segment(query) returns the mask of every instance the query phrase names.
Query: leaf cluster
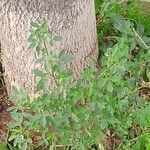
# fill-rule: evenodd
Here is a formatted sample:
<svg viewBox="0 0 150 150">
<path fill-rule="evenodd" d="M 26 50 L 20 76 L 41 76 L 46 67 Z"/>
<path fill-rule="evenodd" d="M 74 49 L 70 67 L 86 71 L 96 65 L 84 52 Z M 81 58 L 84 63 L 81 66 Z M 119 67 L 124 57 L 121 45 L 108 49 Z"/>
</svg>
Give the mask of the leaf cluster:
<svg viewBox="0 0 150 150">
<path fill-rule="evenodd" d="M 120 150 L 141 150 L 145 148 L 149 150 L 149 141 L 150 137 L 149 130 L 149 103 L 139 95 L 145 77 L 147 77 L 149 82 L 149 60 L 150 56 L 149 45 L 149 37 L 145 35 L 144 26 L 122 16 L 113 13 L 109 13 L 109 20 L 105 20 L 111 23 L 111 30 L 115 36 L 115 40 L 111 41 L 107 45 L 103 46 L 103 54 L 100 59 L 101 69 L 97 69 L 95 66 L 91 66 L 81 73 L 80 77 L 77 82 L 73 83 L 72 78 L 71 71 L 66 69 L 65 65 L 73 61 L 73 57 L 63 50 L 56 54 L 51 51 L 52 46 L 61 39 L 59 36 L 51 31 L 46 23 L 32 23 L 29 40 L 30 44 L 30 47 L 38 52 L 39 58 L 36 63 L 44 67 L 36 68 L 33 72 L 37 79 L 37 85 L 36 89 L 40 94 L 35 98 L 31 98 L 24 89 L 14 87 L 14 96 L 12 97 L 13 101 L 16 105 L 9 108 L 11 114 L 12 120 L 9 125 L 10 134 L 9 141 L 13 141 L 13 144 L 17 149 L 24 150 L 39 148 L 43 149 L 46 148 L 52 150 L 61 147 L 68 149 L 85 150 L 88 148 L 92 148 L 94 145 L 101 150 L 108 146 L 104 142 L 106 135 L 110 137 L 111 135 L 107 132 L 112 130 L 114 134 L 119 137 L 119 143 L 113 143 L 113 148 Z M 105 3 L 103 6 L 104 17 L 109 7 L 113 10 L 112 3 Z"/>
</svg>

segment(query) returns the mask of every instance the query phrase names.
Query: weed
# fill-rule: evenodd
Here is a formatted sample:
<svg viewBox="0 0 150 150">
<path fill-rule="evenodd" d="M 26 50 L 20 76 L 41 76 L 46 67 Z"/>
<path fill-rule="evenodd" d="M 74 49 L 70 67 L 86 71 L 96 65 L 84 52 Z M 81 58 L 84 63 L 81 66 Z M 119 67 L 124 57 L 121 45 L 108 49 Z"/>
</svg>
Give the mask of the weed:
<svg viewBox="0 0 150 150">
<path fill-rule="evenodd" d="M 52 53 L 48 48 L 52 46 L 61 39 L 61 38 L 51 31 L 45 22 L 43 23 L 32 23 L 31 32 L 29 39 L 30 47 L 38 52 L 40 58 L 35 62 L 43 65 L 43 69 L 36 69 L 33 71 L 37 79 L 37 91 L 41 94 L 33 100 L 24 89 L 14 87 L 14 96 L 12 97 L 13 101 L 16 105 L 9 108 L 8 110 L 11 114 L 12 120 L 9 125 L 10 133 L 9 141 L 12 141 L 14 146 L 21 150 L 33 149 L 39 147 L 42 149 L 47 148 L 51 150 L 55 149 L 58 147 L 70 147 L 73 149 L 77 149 L 84 150 L 88 148 L 98 148 L 101 150 L 105 148 L 103 147 L 121 150 L 141 150 L 143 149 L 150 150 L 149 145 L 150 136 L 149 131 L 149 110 L 150 105 L 147 100 L 140 96 L 141 89 L 143 88 L 144 77 L 150 78 L 149 75 L 149 60 L 150 56 L 149 45 L 150 40 L 144 31 L 144 26 L 123 16 L 112 13 L 115 5 L 111 3 L 105 3 L 101 11 L 105 12 L 102 18 L 102 25 L 98 25 L 99 38 L 103 37 L 103 41 L 106 36 L 106 32 L 111 32 L 110 38 L 112 39 L 102 46 L 103 52 L 100 58 L 101 69 L 99 71 L 96 67 L 92 66 L 84 71 L 77 82 L 73 84 L 71 74 L 69 70 L 65 69 L 64 65 L 72 61 L 73 57 L 69 55 L 63 50 L 57 55 Z M 50 81 L 53 81 L 53 86 L 49 85 Z M 101 32 L 100 29 L 106 25 L 107 25 Z M 110 31 L 106 31 L 110 24 Z M 51 92 L 48 91 L 50 87 Z"/>
</svg>

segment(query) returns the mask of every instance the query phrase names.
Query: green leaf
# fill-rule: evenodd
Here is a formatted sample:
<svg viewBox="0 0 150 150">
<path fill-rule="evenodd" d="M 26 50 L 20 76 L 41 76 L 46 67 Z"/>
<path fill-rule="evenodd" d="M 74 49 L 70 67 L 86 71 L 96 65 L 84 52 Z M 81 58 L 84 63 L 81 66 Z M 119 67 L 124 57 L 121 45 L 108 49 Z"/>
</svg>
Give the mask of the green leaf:
<svg viewBox="0 0 150 150">
<path fill-rule="evenodd" d="M 32 42 L 32 44 L 31 42 L 29 48 L 31 49 L 35 49 L 37 47 L 37 43 Z"/>
<path fill-rule="evenodd" d="M 34 69 L 34 71 L 33 71 L 35 75 L 35 76 L 44 77 L 46 74 L 42 72 L 42 71 L 38 69 Z"/>
<path fill-rule="evenodd" d="M 137 24 L 137 28 L 136 29 L 139 35 L 142 36 L 144 34 L 144 30 L 145 30 L 143 25 L 139 24 Z"/>
<path fill-rule="evenodd" d="M 72 117 L 75 122 L 78 122 L 78 117 L 73 113 L 72 112 Z"/>
<path fill-rule="evenodd" d="M 46 90 L 48 83 L 48 79 L 44 78 L 43 78 L 38 82 L 37 87 L 37 91 L 44 90 Z"/>
<path fill-rule="evenodd" d="M 38 28 L 39 26 L 39 24 L 35 22 L 31 22 L 31 26 Z"/>
<path fill-rule="evenodd" d="M 12 86 L 12 89 L 16 96 L 17 95 L 19 94 L 19 91 L 17 87 L 16 86 Z"/>
<path fill-rule="evenodd" d="M 14 121 L 12 121 L 9 123 L 9 127 L 12 128 L 14 128 L 21 125 L 23 120 L 23 116 L 21 115 L 17 115 L 16 113 L 16 116 L 12 116 L 12 113 L 11 115 L 12 119 L 14 119 Z"/>
<path fill-rule="evenodd" d="M 60 36 L 54 36 L 53 40 L 54 39 L 56 41 L 61 41 L 62 39 L 62 37 Z"/>
<path fill-rule="evenodd" d="M 52 46 L 54 46 L 54 41 L 53 40 L 49 40 L 49 44 Z"/>
<path fill-rule="evenodd" d="M 18 114 L 17 110 L 13 109 L 15 110 L 11 111 L 11 118 L 15 120 L 17 120 L 21 115 L 20 111 Z"/>
<path fill-rule="evenodd" d="M 28 92 L 23 88 L 20 88 L 20 92 L 18 97 L 21 99 L 27 99 L 29 95 L 28 96 Z"/>
<path fill-rule="evenodd" d="M 102 120 L 101 121 L 100 126 L 101 130 L 103 130 L 107 128 L 108 126 L 108 122 L 104 119 Z"/>
<path fill-rule="evenodd" d="M 60 59 L 61 62 L 65 64 L 72 62 L 74 59 L 74 57 L 68 54 L 64 54 Z"/>
<path fill-rule="evenodd" d="M 19 136 L 15 134 L 14 134 L 10 135 L 10 136 L 8 140 L 9 141 L 11 141 L 17 137 Z"/>
<path fill-rule="evenodd" d="M 120 89 L 120 91 L 118 91 L 117 96 L 120 100 L 121 99 L 125 96 L 126 92 L 126 88 L 122 88 L 124 89 Z"/>
<path fill-rule="evenodd" d="M 17 109 L 16 106 L 12 106 L 8 108 L 7 111 L 11 111 Z"/>
<path fill-rule="evenodd" d="M 145 49 L 149 49 L 149 46 L 143 41 L 142 37 L 136 36 L 135 38 L 137 43 L 141 48 Z"/>
<path fill-rule="evenodd" d="M 58 57 L 60 60 L 63 56 L 64 58 L 65 53 L 65 50 L 64 49 L 60 51 Z"/>
<path fill-rule="evenodd" d="M 80 150 L 86 150 L 87 149 L 83 144 L 82 142 L 80 145 Z"/>
<path fill-rule="evenodd" d="M 25 127 L 29 127 L 33 124 L 32 123 L 28 121 L 24 121 L 23 124 Z"/>
<path fill-rule="evenodd" d="M 134 38 L 130 39 L 131 43 L 130 48 L 132 51 L 136 46 L 137 44 Z"/>
<path fill-rule="evenodd" d="M 31 116 L 31 114 L 26 112 L 22 112 L 22 115 L 27 118 L 30 116 Z"/>
<path fill-rule="evenodd" d="M 39 63 L 43 63 L 44 62 L 44 58 L 40 58 L 38 59 L 34 62 L 38 64 Z"/>
<path fill-rule="evenodd" d="M 150 72 L 146 74 L 148 75 L 147 76 L 149 79 L 150 81 Z"/>
<path fill-rule="evenodd" d="M 121 32 L 125 32 L 125 26 L 124 26 L 126 23 L 126 21 L 124 17 L 116 14 L 114 13 L 113 12 L 110 16 L 112 17 L 114 25 L 115 28 Z"/>
<path fill-rule="evenodd" d="M 46 122 L 46 118 L 44 114 L 43 114 L 40 121 L 41 122 L 41 126 L 44 128 L 45 128 L 47 120 Z"/>
<path fill-rule="evenodd" d="M 24 144 L 23 142 L 22 149 L 23 150 L 27 150 L 27 140 Z"/>
<path fill-rule="evenodd" d="M 107 81 L 107 78 L 101 78 L 97 81 L 100 81 L 98 83 L 98 87 L 101 88 L 103 88 L 105 85 Z"/>
<path fill-rule="evenodd" d="M 9 128 L 11 128 L 12 129 L 18 126 L 18 123 L 16 121 L 13 121 L 9 122 L 9 126 L 8 124 Z"/>
<path fill-rule="evenodd" d="M 135 39 L 137 43 L 141 48 L 145 49 L 149 49 L 149 47 L 145 42 L 143 39 L 143 37 L 141 36 L 133 29 L 135 35 Z"/>
<path fill-rule="evenodd" d="M 30 42 L 28 43 L 36 43 L 37 41 L 37 39 L 33 37 L 29 37 L 28 41 Z"/>
<path fill-rule="evenodd" d="M 42 50 L 41 43 L 39 42 L 36 47 L 36 50 L 39 55 Z"/>
<path fill-rule="evenodd" d="M 54 148 L 54 145 L 50 145 L 49 150 L 54 150 L 55 146 Z"/>
<path fill-rule="evenodd" d="M 17 138 L 16 137 L 13 143 L 15 145 L 13 146 L 22 145 L 22 143 L 24 143 L 26 141 L 23 136 L 24 135 L 18 135 Z"/>
<path fill-rule="evenodd" d="M 103 145 L 101 144 L 99 144 L 99 150 L 105 150 Z"/>
<path fill-rule="evenodd" d="M 142 38 L 145 43 L 150 43 L 150 37 L 144 36 Z"/>
<path fill-rule="evenodd" d="M 23 121 L 23 116 L 20 116 L 17 120 L 18 127 L 19 125 L 20 127 Z"/>
<path fill-rule="evenodd" d="M 42 114 L 40 113 L 39 113 L 35 114 L 35 115 L 31 117 L 31 121 L 35 121 L 40 119 L 42 116 Z"/>
<path fill-rule="evenodd" d="M 107 85 L 107 90 L 110 92 L 114 91 L 113 90 L 113 84 L 110 80 Z"/>
</svg>

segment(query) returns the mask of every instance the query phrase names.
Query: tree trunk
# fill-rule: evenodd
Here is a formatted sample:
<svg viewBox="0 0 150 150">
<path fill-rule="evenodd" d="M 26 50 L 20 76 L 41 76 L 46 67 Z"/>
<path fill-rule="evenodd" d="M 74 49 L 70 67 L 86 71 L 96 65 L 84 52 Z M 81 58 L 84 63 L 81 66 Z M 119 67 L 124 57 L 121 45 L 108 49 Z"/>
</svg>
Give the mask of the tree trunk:
<svg viewBox="0 0 150 150">
<path fill-rule="evenodd" d="M 34 51 L 28 48 L 28 44 L 27 40 L 29 35 L 30 23 L 33 21 L 39 21 L 46 20 L 51 29 L 63 38 L 62 42 L 57 43 L 52 49 L 56 53 L 61 50 L 64 49 L 70 54 L 74 56 L 75 58 L 74 62 L 70 64 L 71 69 L 72 68 L 74 76 L 78 76 L 80 72 L 84 70 L 93 60 L 95 61 L 97 60 L 98 52 L 97 44 L 96 27 L 95 15 L 94 6 L 94 0 L 8 0 L 1 0 L 0 5 L 0 36 L 2 59 L 2 64 L 5 72 L 4 75 L 8 93 L 10 94 L 12 89 L 12 85 L 17 85 L 26 89 L 31 94 L 33 94 L 35 89 L 35 78 L 32 72 L 37 55 Z"/>
</svg>

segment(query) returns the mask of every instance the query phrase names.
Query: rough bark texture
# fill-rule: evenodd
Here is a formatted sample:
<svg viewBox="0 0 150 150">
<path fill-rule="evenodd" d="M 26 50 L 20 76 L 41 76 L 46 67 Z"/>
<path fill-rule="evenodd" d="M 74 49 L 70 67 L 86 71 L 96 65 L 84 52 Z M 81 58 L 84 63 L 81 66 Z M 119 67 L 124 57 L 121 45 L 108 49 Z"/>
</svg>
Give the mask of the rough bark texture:
<svg viewBox="0 0 150 150">
<path fill-rule="evenodd" d="M 68 67 L 72 68 L 74 76 L 76 76 L 91 63 L 92 60 L 96 61 L 98 53 L 97 45 L 96 28 L 95 16 L 94 5 L 94 0 L 0 0 L 0 37 L 2 57 L 2 62 L 5 72 L 5 80 L 7 87 L 7 91 L 10 93 L 12 85 L 15 84 L 25 88 L 27 90 L 32 94 L 34 93 L 35 85 L 35 78 L 31 71 L 35 67 L 34 62 L 36 58 L 36 55 L 34 51 L 29 49 L 27 39 L 28 39 L 30 26 L 31 21 L 38 21 L 45 20 L 49 23 L 50 28 L 64 39 L 51 49 L 55 52 L 64 49 L 75 57 L 75 61 Z"/>
</svg>

